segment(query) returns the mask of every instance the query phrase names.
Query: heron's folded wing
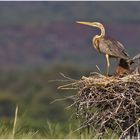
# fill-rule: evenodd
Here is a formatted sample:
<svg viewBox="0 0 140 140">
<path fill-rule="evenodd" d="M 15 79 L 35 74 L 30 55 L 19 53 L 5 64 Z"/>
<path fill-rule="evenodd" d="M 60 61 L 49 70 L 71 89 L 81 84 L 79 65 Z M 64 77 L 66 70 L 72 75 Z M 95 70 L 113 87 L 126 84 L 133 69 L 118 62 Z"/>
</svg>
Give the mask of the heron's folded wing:
<svg viewBox="0 0 140 140">
<path fill-rule="evenodd" d="M 106 44 L 108 49 L 109 55 L 116 57 L 123 58 L 124 59 L 128 59 L 129 57 L 129 56 L 126 52 L 124 46 L 118 41 L 111 39 L 106 39 L 105 41 L 105 45 Z"/>
</svg>

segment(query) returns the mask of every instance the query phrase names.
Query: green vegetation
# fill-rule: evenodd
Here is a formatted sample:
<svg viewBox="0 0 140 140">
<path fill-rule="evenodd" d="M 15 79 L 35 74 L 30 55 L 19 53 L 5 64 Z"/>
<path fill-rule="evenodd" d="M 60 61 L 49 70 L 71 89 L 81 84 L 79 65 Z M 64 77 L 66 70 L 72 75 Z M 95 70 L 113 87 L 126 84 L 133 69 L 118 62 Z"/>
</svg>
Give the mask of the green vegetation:
<svg viewBox="0 0 140 140">
<path fill-rule="evenodd" d="M 78 121 L 69 121 L 66 123 L 59 123 L 61 122 L 56 123 L 48 121 L 44 122 L 41 130 L 40 128 L 34 129 L 29 126 L 25 126 L 26 118 L 18 118 L 15 131 L 15 135 L 14 136 L 12 135 L 13 127 L 13 121 L 9 121 L 8 123 L 0 122 L 1 127 L 0 128 L 0 138 L 10 138 L 23 139 L 21 138 L 28 139 L 37 139 L 35 138 L 42 139 L 50 139 L 48 138 L 59 139 L 78 139 L 82 138 L 83 139 L 93 139 L 93 138 L 97 139 L 99 134 L 96 130 L 94 131 L 88 131 L 88 129 L 78 130 L 76 129 L 79 128 L 79 124 Z M 115 134 L 112 134 L 111 136 L 111 132 L 112 131 L 108 130 L 108 133 L 110 133 L 110 136 L 109 134 L 104 136 L 104 138 L 117 138 L 119 137 Z"/>
<path fill-rule="evenodd" d="M 80 135 L 79 132 L 70 133 L 79 127 L 79 124 L 77 124 L 76 116 L 71 115 L 74 113 L 74 108 L 69 110 L 65 109 L 68 106 L 73 102 L 70 100 L 61 101 L 50 103 L 56 99 L 57 99 L 69 96 L 75 94 L 72 92 L 63 91 L 56 88 L 63 83 L 50 80 L 64 79 L 59 73 L 63 73 L 67 76 L 77 79 L 81 78 L 82 74 L 89 75 L 90 71 L 85 68 L 81 68 L 70 65 L 64 66 L 60 65 L 49 69 L 37 69 L 29 71 L 5 71 L 1 70 L 0 73 L 0 112 L 1 116 L 0 123 L 1 124 L 0 131 L 0 138 L 10 138 L 12 134 L 14 115 L 16 105 L 20 106 L 19 107 L 17 123 L 15 133 L 15 138 L 73 138 L 90 137 L 90 135 L 86 135 L 85 132 Z"/>
<path fill-rule="evenodd" d="M 80 138 L 80 136 L 79 132 L 75 133 L 72 133 L 72 132 L 76 127 L 76 126 L 69 123 L 55 123 L 47 121 L 43 123 L 45 124 L 43 126 L 42 124 L 42 129 L 38 128 L 39 129 L 34 129 L 28 126 L 25 126 L 25 119 L 27 118 L 18 118 L 15 131 L 15 135 L 14 136 L 12 135 L 13 127 L 12 129 L 13 122 L 5 123 L 1 122 L 0 125 L 1 125 L 0 130 L 0 138 L 13 138 L 11 137 L 18 138 L 40 138 L 38 139 L 45 138 Z"/>
</svg>

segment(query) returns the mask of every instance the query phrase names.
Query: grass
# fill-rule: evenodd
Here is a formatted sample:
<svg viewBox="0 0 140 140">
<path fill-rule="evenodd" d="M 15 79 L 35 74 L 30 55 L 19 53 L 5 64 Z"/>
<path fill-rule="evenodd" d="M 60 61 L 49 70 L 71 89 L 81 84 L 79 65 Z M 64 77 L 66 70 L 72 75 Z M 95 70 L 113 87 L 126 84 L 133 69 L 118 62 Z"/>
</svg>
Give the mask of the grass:
<svg viewBox="0 0 140 140">
<path fill-rule="evenodd" d="M 34 130 L 33 128 L 20 126 L 18 125 L 18 121 L 17 123 L 18 127 L 14 127 L 16 128 L 13 136 L 13 129 L 9 125 L 2 123 L 0 129 L 0 138 L 5 139 L 11 138 L 20 139 L 24 138 L 25 139 L 37 139 L 35 138 L 42 139 L 57 138 L 66 138 L 64 139 L 71 138 L 92 138 L 91 135 L 88 134 L 87 131 L 86 131 L 81 134 L 78 131 L 74 133 L 73 132 L 76 128 L 74 130 L 75 124 L 70 124 L 55 123 L 48 121 L 44 125 L 43 129 Z"/>
<path fill-rule="evenodd" d="M 13 134 L 13 126 L 8 124 L 3 123 L 0 123 L 0 139 L 7 139 L 11 138 L 18 139 L 94 139 L 92 138 L 97 139 L 98 137 L 98 133 L 95 129 L 95 132 L 91 131 L 93 132 L 88 131 L 87 129 L 74 132 L 78 127 L 77 121 L 73 122 L 69 122 L 64 124 L 59 122 L 57 123 L 52 122 L 48 121 L 47 120 L 45 124 L 44 122 L 44 125 L 42 129 L 35 129 L 28 126 L 29 127 L 26 127 L 19 122 L 19 123 L 17 122 L 21 119 L 19 118 L 16 123 L 16 125 L 14 135 Z M 118 138 L 117 135 L 114 134 L 114 136 L 109 136 L 107 135 L 103 137 L 105 138 Z"/>
<path fill-rule="evenodd" d="M 12 138 L 14 138 L 16 127 L 17 119 L 18 107 L 19 106 L 16 106 L 15 115 L 14 124 L 13 125 Z"/>
<path fill-rule="evenodd" d="M 8 138 L 17 139 L 94 139 L 92 138 L 97 139 L 99 134 L 95 128 L 95 131 L 93 131 L 93 129 L 88 131 L 87 129 L 79 130 L 78 132 L 78 128 L 80 127 L 79 123 L 80 124 L 79 120 L 73 119 L 71 119 L 66 122 L 54 122 L 47 120 L 42 123 L 42 127 L 33 127 L 33 125 L 31 125 L 31 119 L 30 121 L 28 120 L 26 115 L 24 115 L 20 116 L 18 112 L 18 106 L 16 106 L 15 113 L 15 115 L 12 120 L 8 121 L 7 119 L 3 120 L 1 118 L 0 123 L 0 139 L 10 139 Z M 114 133 L 114 136 L 108 135 L 104 136 L 104 138 L 118 138 Z M 32 120 L 32 122 L 33 124 L 34 120 Z M 111 132 L 110 133 L 111 135 Z"/>
<path fill-rule="evenodd" d="M 72 133 L 72 130 L 68 130 L 70 131 L 67 133 L 65 131 L 61 131 L 61 125 L 59 124 L 55 125 L 55 129 L 52 128 L 47 131 L 45 131 L 43 135 L 38 129 L 38 131 L 28 130 L 29 131 L 25 130 L 24 131 L 20 130 L 22 131 L 17 131 L 14 138 L 17 139 L 51 139 L 49 138 L 58 139 L 90 139 L 94 138 L 97 139 L 98 134 L 94 134 L 90 133 L 90 135 L 87 131 L 80 133 L 81 132 Z M 0 134 L 1 132 L 0 138 L 5 139 L 12 138 L 12 131 L 6 128 L 7 127 L 2 127 L 2 129 L 0 129 Z M 53 125 L 50 127 L 54 126 L 54 124 L 50 124 Z M 117 138 L 116 136 L 113 138 Z M 108 138 L 110 137 L 105 137 Z"/>
<path fill-rule="evenodd" d="M 7 120 L 9 119 L 1 119 L 0 124 L 0 139 L 10 139 L 8 138 L 17 139 L 36 139 L 57 138 L 57 139 L 60 138 L 92 138 L 91 135 L 88 134 L 87 131 L 83 131 L 81 134 L 79 131 L 75 132 L 73 131 L 77 129 L 79 124 L 77 120 L 68 121 L 67 123 L 59 122 L 55 123 L 57 122 L 45 121 L 44 122 L 46 123 L 43 123 L 42 128 L 38 127 L 38 128 L 31 127 L 28 121 L 26 122 L 27 119 L 25 115 L 21 116 L 18 116 L 18 106 L 16 106 L 15 113 L 15 115 L 13 119 L 9 121 Z"/>
</svg>

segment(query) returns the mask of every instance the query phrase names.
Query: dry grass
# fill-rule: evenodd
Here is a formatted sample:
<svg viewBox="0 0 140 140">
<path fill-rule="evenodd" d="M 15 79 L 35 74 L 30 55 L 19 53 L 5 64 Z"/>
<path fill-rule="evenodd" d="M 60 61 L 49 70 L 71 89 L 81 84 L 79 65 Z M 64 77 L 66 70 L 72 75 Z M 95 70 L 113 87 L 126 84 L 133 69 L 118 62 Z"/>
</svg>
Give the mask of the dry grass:
<svg viewBox="0 0 140 140">
<path fill-rule="evenodd" d="M 77 90 L 75 96 L 72 96 L 73 103 L 70 107 L 74 106 L 76 108 L 75 113 L 81 122 L 81 127 L 76 130 L 79 130 L 85 128 L 87 128 L 94 132 L 96 131 L 98 135 L 97 138 L 105 138 L 105 136 L 112 138 L 116 136 L 116 135 L 120 138 L 139 138 L 140 110 L 140 75 L 136 74 L 126 75 L 122 77 L 113 76 L 109 77 L 107 77 L 98 73 L 94 73 L 94 75 L 89 77 L 83 77 L 79 80 L 72 81 L 71 83 L 61 86 L 58 87 L 58 89 L 62 89 L 71 90 L 69 89 Z"/>
<path fill-rule="evenodd" d="M 14 121 L 12 134 L 12 138 L 14 138 L 15 134 L 16 127 L 17 119 L 18 110 L 18 106 L 17 104 L 15 112 L 15 116 Z"/>
</svg>

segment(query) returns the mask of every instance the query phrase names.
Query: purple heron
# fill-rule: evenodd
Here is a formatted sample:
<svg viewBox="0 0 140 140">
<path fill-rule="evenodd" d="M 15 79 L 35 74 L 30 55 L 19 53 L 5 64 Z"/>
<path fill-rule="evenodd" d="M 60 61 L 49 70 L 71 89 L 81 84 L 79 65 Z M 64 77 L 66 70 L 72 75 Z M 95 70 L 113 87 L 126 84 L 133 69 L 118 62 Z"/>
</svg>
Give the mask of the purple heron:
<svg viewBox="0 0 140 140">
<path fill-rule="evenodd" d="M 110 64 L 109 57 L 120 58 L 120 59 L 129 60 L 129 57 L 125 50 L 124 46 L 118 41 L 113 39 L 107 38 L 105 35 L 105 29 L 103 25 L 101 23 L 97 22 L 87 22 L 77 21 L 77 23 L 90 26 L 96 27 L 100 29 L 101 30 L 101 34 L 99 35 L 95 35 L 92 40 L 93 45 L 98 52 L 105 54 L 107 62 L 107 74 L 108 76 Z"/>
</svg>

